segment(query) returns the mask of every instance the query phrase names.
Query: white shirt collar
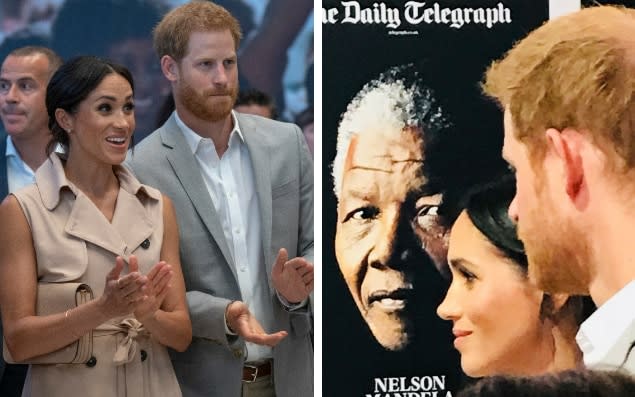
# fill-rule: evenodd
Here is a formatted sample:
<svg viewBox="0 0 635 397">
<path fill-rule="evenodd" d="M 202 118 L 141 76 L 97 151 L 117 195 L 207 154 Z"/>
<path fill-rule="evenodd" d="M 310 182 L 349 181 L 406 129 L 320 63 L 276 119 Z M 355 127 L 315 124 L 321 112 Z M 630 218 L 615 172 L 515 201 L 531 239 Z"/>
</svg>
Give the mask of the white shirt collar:
<svg viewBox="0 0 635 397">
<path fill-rule="evenodd" d="M 16 157 L 20 159 L 21 161 L 21 158 L 14 145 L 10 136 L 8 135 L 7 134 L 6 139 L 7 141 L 5 153 L 5 157 Z M 55 144 L 54 152 L 62 154 L 65 152 L 64 148 L 58 143 Z"/>
<path fill-rule="evenodd" d="M 7 142 L 6 145 L 5 157 L 17 157 L 21 159 L 12 141 L 11 137 L 8 134 L 6 137 Z"/>
<path fill-rule="evenodd" d="M 629 346 L 635 339 L 635 316 L 632 311 L 633 303 L 635 299 L 635 280 L 633 280 L 614 295 L 595 311 L 581 326 L 576 336 L 576 340 L 584 355 L 584 362 L 587 367 L 597 367 L 604 366 L 611 367 L 620 365 L 626 356 Z"/>
<path fill-rule="evenodd" d="M 175 111 L 175 120 L 177 124 L 182 131 L 188 145 L 193 154 L 196 154 L 196 152 L 200 143 L 203 139 L 210 139 L 208 138 L 204 138 L 198 134 L 190 128 L 183 122 L 179 116 L 177 111 Z M 240 141 L 244 143 L 244 138 L 239 126 L 237 118 L 234 111 L 232 109 L 231 114 L 233 124 L 233 128 L 230 134 L 230 138 L 228 143 L 230 147 L 235 139 L 236 135 Z"/>
</svg>

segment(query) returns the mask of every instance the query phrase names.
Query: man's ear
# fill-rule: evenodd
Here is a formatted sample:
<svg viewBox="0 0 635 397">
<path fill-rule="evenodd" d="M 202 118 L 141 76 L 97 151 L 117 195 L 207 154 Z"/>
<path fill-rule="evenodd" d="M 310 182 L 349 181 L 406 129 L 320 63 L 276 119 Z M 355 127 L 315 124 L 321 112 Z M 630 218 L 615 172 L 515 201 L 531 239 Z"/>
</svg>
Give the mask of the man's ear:
<svg viewBox="0 0 635 397">
<path fill-rule="evenodd" d="M 584 171 L 583 162 L 581 154 L 582 135 L 576 129 L 567 128 L 561 131 L 554 128 L 549 128 L 545 133 L 548 147 L 548 151 L 552 151 L 560 160 L 563 168 L 566 186 L 565 187 L 567 195 L 572 199 L 576 198 L 580 192 L 584 181 Z"/>
<path fill-rule="evenodd" d="M 169 81 L 173 82 L 177 80 L 179 76 L 177 62 L 173 58 L 168 55 L 164 55 L 160 61 L 162 71 L 164 75 Z"/>
</svg>

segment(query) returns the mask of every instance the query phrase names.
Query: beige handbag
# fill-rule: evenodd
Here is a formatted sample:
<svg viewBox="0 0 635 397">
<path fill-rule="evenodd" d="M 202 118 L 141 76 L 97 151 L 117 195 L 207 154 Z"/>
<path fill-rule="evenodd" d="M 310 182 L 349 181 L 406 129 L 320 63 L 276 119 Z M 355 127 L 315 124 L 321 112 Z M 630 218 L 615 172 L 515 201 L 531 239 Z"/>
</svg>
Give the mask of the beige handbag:
<svg viewBox="0 0 635 397">
<path fill-rule="evenodd" d="M 94 298 L 92 290 L 87 284 L 79 283 L 38 283 L 36 306 L 36 315 L 46 315 L 58 313 L 64 313 L 66 310 L 71 309 L 88 302 Z M 39 356 L 24 361 L 16 362 L 12 357 L 3 339 L 3 356 L 5 361 L 9 363 L 32 364 L 60 364 L 85 363 L 92 357 L 92 347 L 93 339 L 92 330 L 72 343 L 56 351 Z"/>
</svg>

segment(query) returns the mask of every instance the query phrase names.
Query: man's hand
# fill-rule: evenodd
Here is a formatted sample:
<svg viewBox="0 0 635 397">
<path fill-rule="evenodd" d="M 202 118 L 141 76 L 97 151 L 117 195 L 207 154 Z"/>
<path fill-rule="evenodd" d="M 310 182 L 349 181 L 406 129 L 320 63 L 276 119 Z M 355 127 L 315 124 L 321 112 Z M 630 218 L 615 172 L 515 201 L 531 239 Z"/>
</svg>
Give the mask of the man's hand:
<svg viewBox="0 0 635 397">
<path fill-rule="evenodd" d="M 241 336 L 244 340 L 261 345 L 274 346 L 287 336 L 287 331 L 281 331 L 271 334 L 266 333 L 258 321 L 250 312 L 246 304 L 240 301 L 232 301 L 227 307 L 225 313 L 225 319 L 230 330 Z"/>
<path fill-rule="evenodd" d="M 308 298 L 309 294 L 313 291 L 314 271 L 314 265 L 302 257 L 298 257 L 288 260 L 287 250 L 281 247 L 272 270 L 272 280 L 275 288 L 290 304 L 297 304 Z"/>
</svg>

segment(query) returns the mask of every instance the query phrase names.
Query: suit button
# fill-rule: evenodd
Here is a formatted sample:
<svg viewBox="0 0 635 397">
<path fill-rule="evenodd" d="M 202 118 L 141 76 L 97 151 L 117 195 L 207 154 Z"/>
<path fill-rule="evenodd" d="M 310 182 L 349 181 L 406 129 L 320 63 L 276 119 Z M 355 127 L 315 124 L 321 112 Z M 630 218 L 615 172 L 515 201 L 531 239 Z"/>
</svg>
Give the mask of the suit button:
<svg viewBox="0 0 635 397">
<path fill-rule="evenodd" d="M 150 243 L 149 239 L 145 239 L 141 244 L 141 247 L 145 249 L 148 249 L 150 247 Z"/>
<path fill-rule="evenodd" d="M 140 352 L 141 357 L 141 361 L 144 362 L 147 358 L 147 353 L 146 351 L 142 349 Z"/>
<path fill-rule="evenodd" d="M 86 366 L 91 368 L 95 366 L 97 364 L 97 360 L 94 356 L 90 356 L 92 357 L 86 362 Z"/>
<path fill-rule="evenodd" d="M 242 350 L 240 349 L 235 349 L 234 348 L 233 353 L 236 358 L 241 358 L 242 356 Z"/>
</svg>

